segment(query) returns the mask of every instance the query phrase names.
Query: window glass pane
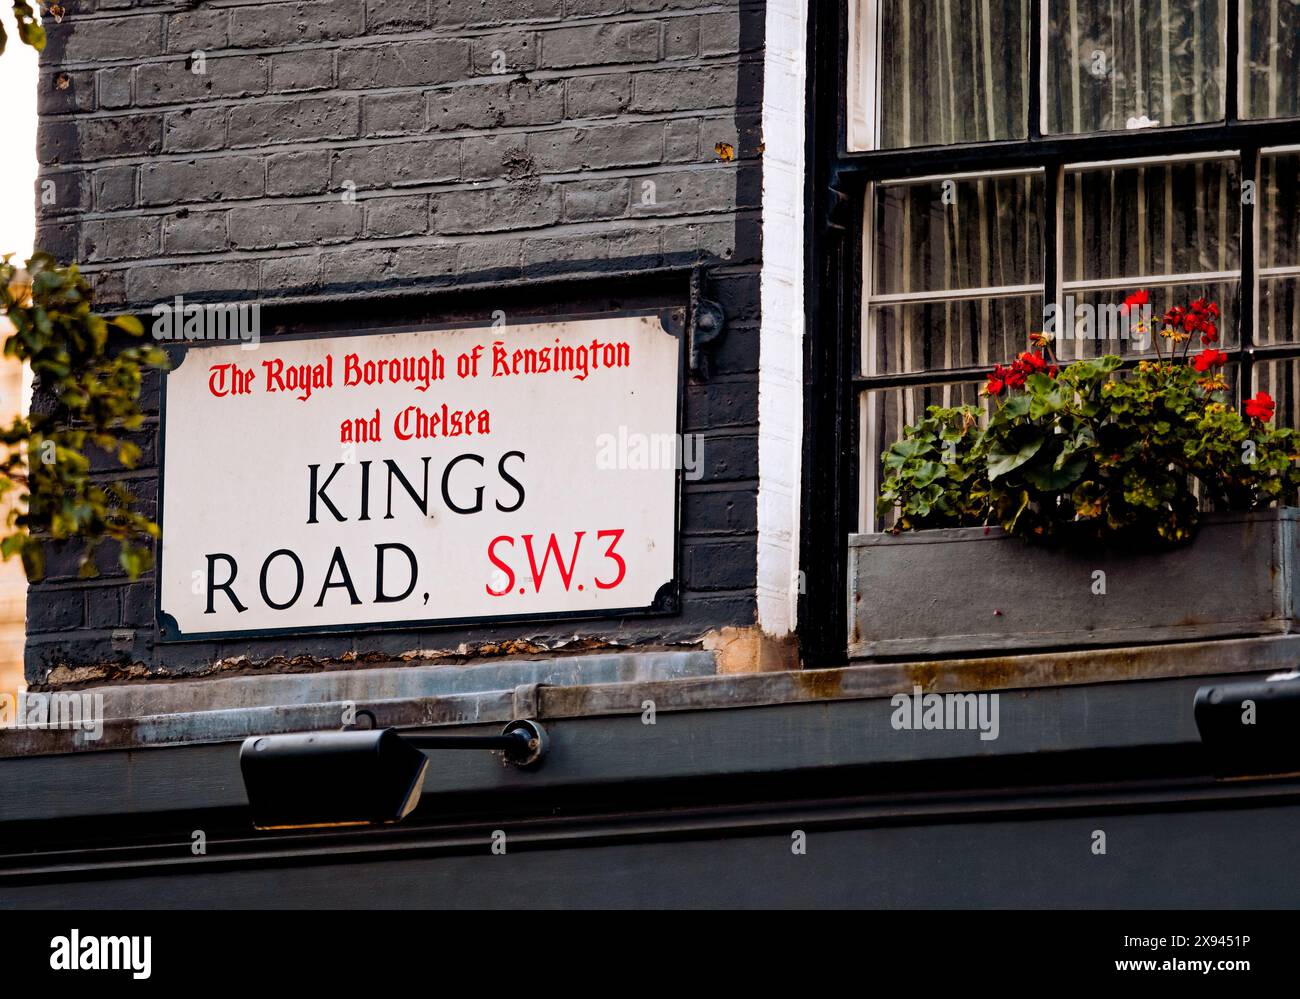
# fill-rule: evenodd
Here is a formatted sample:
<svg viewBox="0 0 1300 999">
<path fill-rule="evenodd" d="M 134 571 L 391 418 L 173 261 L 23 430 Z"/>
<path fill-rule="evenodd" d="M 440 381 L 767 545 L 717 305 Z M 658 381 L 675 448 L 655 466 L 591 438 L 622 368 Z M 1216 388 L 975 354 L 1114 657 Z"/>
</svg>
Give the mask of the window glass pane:
<svg viewBox="0 0 1300 999">
<path fill-rule="evenodd" d="M 1261 270 L 1257 342 L 1263 344 L 1288 343 L 1300 340 L 1300 154 L 1292 153 L 1265 154 L 1260 162 L 1259 235 L 1259 265 Z"/>
<path fill-rule="evenodd" d="M 1025 137 L 1027 133 L 1029 0 L 880 0 L 879 95 L 881 148 L 890 148 L 971 142 Z"/>
<path fill-rule="evenodd" d="M 1016 297 L 968 299 L 880 306 L 872 310 L 875 352 L 866 369 L 872 375 L 974 366 L 988 366 L 1009 360 L 1028 348 L 1028 334 L 1042 327 L 1042 295 Z"/>
<path fill-rule="evenodd" d="M 1300 276 L 1262 277 L 1260 284 L 1260 312 L 1258 324 L 1257 343 L 1263 344 L 1286 343 L 1300 340 Z"/>
<path fill-rule="evenodd" d="M 1154 336 L 1149 327 L 1139 325 L 1139 316 L 1135 310 L 1125 315 L 1119 310 L 1126 296 L 1137 289 L 1125 286 L 1107 289 L 1066 290 L 1062 311 L 1067 320 L 1056 324 L 1055 352 L 1062 364 L 1076 359 L 1112 354 L 1123 356 L 1157 356 Z M 1162 337 L 1159 348 L 1162 357 L 1185 356 L 1211 345 L 1219 349 L 1235 348 L 1239 342 L 1240 283 L 1235 281 L 1146 288 L 1153 320 L 1158 321 L 1173 306 L 1186 307 L 1200 298 L 1218 305 L 1217 340 L 1210 344 L 1203 343 L 1199 334 L 1176 344 Z"/>
<path fill-rule="evenodd" d="M 1242 117 L 1287 117 L 1300 116 L 1300 4 L 1295 0 L 1243 0 L 1245 29 L 1242 40 L 1245 62 L 1241 99 Z"/>
<path fill-rule="evenodd" d="M 1261 156 L 1260 213 L 1260 248 L 1259 259 L 1261 267 L 1300 267 L 1300 153 L 1268 155 Z"/>
<path fill-rule="evenodd" d="M 1045 62 L 1048 84 L 1044 100 L 1048 133 L 1079 133 L 1161 125 L 1165 126 L 1222 120 L 1225 116 L 1225 0 L 1047 0 L 1048 40 Z"/>
<path fill-rule="evenodd" d="M 954 179 L 920 184 L 879 185 L 876 192 L 874 264 L 874 294 L 881 294 L 1010 286 L 1041 283 L 1042 258 L 1039 223 L 1043 191 L 1042 173 L 1028 175 Z"/>
<path fill-rule="evenodd" d="M 1113 169 L 1091 169 L 1066 172 L 1063 203 L 1063 274 L 1065 281 L 1137 277 L 1150 275 L 1234 271 L 1240 267 L 1240 190 L 1239 165 L 1236 160 L 1209 160 Z"/>
</svg>

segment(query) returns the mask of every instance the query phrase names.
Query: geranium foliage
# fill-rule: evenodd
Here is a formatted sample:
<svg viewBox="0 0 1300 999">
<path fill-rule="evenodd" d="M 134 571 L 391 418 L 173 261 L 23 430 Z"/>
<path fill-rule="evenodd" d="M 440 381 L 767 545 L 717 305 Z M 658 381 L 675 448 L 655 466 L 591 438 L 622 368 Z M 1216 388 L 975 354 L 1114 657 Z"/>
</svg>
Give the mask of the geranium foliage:
<svg viewBox="0 0 1300 999">
<path fill-rule="evenodd" d="M 1155 320 L 1157 357 L 1123 370 L 1120 357 L 1110 355 L 1059 366 L 1052 355 L 1050 335 L 1033 334 L 1030 350 L 990 373 L 984 391 L 992 404 L 987 414 L 977 407 L 929 407 L 927 414 L 884 453 L 879 509 L 882 516 L 897 511 L 895 530 L 995 524 L 1011 533 L 1050 540 L 1180 542 L 1192 536 L 1202 510 L 1255 510 L 1293 497 L 1300 486 L 1300 438 L 1294 430 L 1273 426 L 1274 404 L 1265 392 L 1245 401 L 1243 413 L 1232 406 L 1222 367 L 1228 356 L 1216 348 L 1218 309 L 1216 303 L 1198 300 L 1188 307 L 1174 307 Z M 1126 306 L 1146 304 L 1145 291 L 1127 298 Z M 1202 349 L 1192 354 L 1192 339 L 1199 338 Z"/>
</svg>

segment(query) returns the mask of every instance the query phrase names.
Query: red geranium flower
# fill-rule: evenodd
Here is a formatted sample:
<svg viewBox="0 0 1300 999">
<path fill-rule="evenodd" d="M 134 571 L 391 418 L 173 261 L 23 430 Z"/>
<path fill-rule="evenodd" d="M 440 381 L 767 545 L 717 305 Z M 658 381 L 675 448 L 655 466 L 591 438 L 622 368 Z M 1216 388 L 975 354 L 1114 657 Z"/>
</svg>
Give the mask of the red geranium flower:
<svg viewBox="0 0 1300 999">
<path fill-rule="evenodd" d="M 1132 293 L 1124 299 L 1121 308 L 1121 313 L 1127 315 L 1132 307 L 1146 305 L 1149 303 L 1149 296 L 1147 291 L 1143 289 Z"/>
<path fill-rule="evenodd" d="M 1260 391 L 1253 397 L 1245 401 L 1245 409 L 1248 416 L 1266 423 L 1273 418 L 1275 409 L 1275 402 L 1268 393 Z"/>
<path fill-rule="evenodd" d="M 1203 373 L 1213 366 L 1225 363 L 1228 358 L 1225 353 L 1213 348 L 1207 348 L 1194 355 L 1192 362 L 1197 371 Z"/>
<path fill-rule="evenodd" d="M 1033 352 L 1023 352 L 1019 354 L 1017 360 L 1018 364 L 1024 368 L 1027 373 L 1032 373 L 1046 370 L 1048 365 L 1046 361 L 1040 352 L 1035 351 Z"/>
</svg>

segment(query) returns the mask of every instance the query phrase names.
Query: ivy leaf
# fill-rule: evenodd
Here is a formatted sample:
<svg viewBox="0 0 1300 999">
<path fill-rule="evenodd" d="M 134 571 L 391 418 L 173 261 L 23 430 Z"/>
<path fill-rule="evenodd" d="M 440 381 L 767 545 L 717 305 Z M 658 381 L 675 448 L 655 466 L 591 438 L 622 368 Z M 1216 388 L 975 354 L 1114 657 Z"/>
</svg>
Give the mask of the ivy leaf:
<svg viewBox="0 0 1300 999">
<path fill-rule="evenodd" d="M 131 335 L 136 336 L 140 336 L 144 333 L 144 328 L 141 322 L 135 315 L 123 314 L 112 318 L 111 323 Z"/>
</svg>

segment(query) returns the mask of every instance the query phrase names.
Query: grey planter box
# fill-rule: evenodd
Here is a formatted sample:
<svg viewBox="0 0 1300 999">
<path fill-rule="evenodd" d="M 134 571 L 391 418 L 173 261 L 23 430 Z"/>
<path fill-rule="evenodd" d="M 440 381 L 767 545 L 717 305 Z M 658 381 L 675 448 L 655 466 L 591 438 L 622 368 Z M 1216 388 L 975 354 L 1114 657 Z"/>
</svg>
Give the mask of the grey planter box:
<svg viewBox="0 0 1300 999">
<path fill-rule="evenodd" d="M 851 658 L 920 657 L 1150 643 L 1286 633 L 1300 630 L 1296 549 L 1300 541 L 1300 509 L 1284 508 L 1254 513 L 1207 515 L 1192 544 L 1156 552 L 1086 551 L 1045 548 L 1005 534 L 999 529 L 963 528 L 892 534 L 852 534 L 849 543 L 849 654 Z M 1104 572 L 1105 594 L 1094 595 L 1094 572 Z"/>
</svg>

